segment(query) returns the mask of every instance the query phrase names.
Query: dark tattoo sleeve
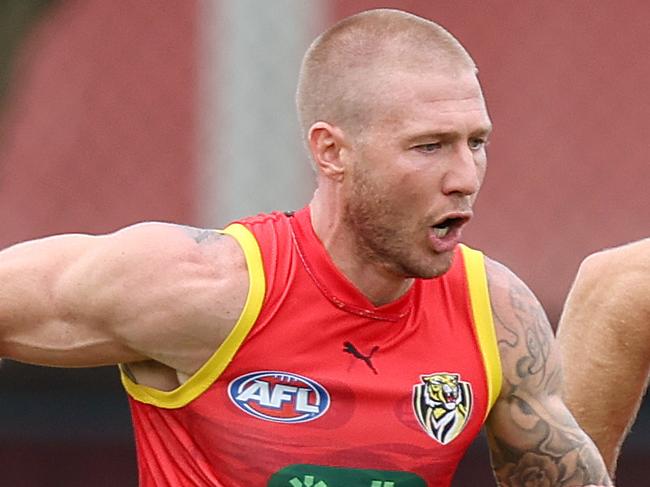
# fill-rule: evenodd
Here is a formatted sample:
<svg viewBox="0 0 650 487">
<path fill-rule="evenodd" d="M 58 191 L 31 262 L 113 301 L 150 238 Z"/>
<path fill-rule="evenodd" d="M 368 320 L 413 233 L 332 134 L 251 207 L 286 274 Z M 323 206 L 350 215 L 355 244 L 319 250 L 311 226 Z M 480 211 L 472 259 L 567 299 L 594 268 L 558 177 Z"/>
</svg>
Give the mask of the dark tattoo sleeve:
<svg viewBox="0 0 650 487">
<path fill-rule="evenodd" d="M 579 427 L 560 398 L 561 371 L 551 327 L 541 306 L 529 289 L 512 272 L 492 262 L 488 267 L 489 283 L 500 354 L 502 359 L 504 380 L 500 396 L 492 411 L 488 424 L 488 439 L 494 471 L 499 485 L 512 487 L 537 486 L 579 486 L 591 484 L 611 485 L 605 466 L 594 444 Z"/>
</svg>

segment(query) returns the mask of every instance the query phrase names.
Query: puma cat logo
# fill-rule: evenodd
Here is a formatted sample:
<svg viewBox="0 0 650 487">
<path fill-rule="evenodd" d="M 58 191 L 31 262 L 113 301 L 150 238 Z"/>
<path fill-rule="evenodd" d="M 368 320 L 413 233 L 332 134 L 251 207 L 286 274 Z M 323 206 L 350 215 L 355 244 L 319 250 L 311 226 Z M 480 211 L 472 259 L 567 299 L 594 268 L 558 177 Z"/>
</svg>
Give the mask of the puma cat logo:
<svg viewBox="0 0 650 487">
<path fill-rule="evenodd" d="M 358 350 L 351 342 L 347 341 L 343 343 L 344 346 L 343 351 L 352 355 L 356 358 L 361 360 L 377 375 L 378 373 L 371 360 L 374 353 L 379 350 L 379 346 L 374 346 L 368 355 L 365 355 Z"/>
</svg>

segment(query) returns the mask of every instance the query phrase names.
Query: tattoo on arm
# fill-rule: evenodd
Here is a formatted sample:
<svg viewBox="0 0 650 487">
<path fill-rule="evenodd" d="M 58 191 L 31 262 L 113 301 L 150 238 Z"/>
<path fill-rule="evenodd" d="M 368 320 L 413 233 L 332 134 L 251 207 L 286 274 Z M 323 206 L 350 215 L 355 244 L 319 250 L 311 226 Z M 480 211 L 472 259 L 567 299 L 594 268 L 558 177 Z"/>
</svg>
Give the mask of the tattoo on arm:
<svg viewBox="0 0 650 487">
<path fill-rule="evenodd" d="M 541 307 L 527 289 L 523 287 L 519 281 L 510 278 L 510 301 L 513 317 L 502 317 L 497 309 L 496 318 L 497 322 L 510 333 L 511 339 L 499 341 L 499 348 L 509 348 L 520 351 L 516 369 L 517 377 L 521 380 L 533 380 L 538 387 L 554 386 L 559 387 L 559 380 L 550 381 L 558 378 L 558 370 L 549 370 L 548 362 L 552 339 L 551 328 Z M 511 325 L 507 321 L 515 321 Z"/>
<path fill-rule="evenodd" d="M 560 398 L 561 372 L 558 360 L 552 352 L 554 339 L 551 327 L 541 306 L 525 285 L 508 271 L 508 279 L 502 278 L 500 271 L 496 279 L 506 281 L 495 283 L 493 296 L 495 325 L 499 330 L 499 347 L 504 363 L 504 381 L 501 396 L 494 408 L 492 418 L 499 427 L 487 429 L 493 466 L 499 485 L 516 487 L 532 485 L 557 486 L 575 486 L 591 484 L 610 485 L 605 466 L 594 445 L 563 406 Z"/>
<path fill-rule="evenodd" d="M 214 230 L 208 229 L 202 229 L 186 226 L 182 227 L 186 234 L 190 236 L 197 244 L 201 245 L 214 243 L 215 241 L 219 240 L 223 237 L 222 234 Z"/>
</svg>

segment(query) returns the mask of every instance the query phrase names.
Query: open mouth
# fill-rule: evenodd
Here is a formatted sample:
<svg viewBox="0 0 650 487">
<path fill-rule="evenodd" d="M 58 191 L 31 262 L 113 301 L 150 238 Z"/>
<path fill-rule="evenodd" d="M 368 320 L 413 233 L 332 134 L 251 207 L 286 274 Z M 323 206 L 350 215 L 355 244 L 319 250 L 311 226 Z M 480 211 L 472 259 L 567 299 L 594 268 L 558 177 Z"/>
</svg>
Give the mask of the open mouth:
<svg viewBox="0 0 650 487">
<path fill-rule="evenodd" d="M 455 402 L 456 398 L 455 394 L 451 393 L 446 393 L 445 395 L 444 393 L 445 402 L 447 403 L 451 403 Z"/>
<path fill-rule="evenodd" d="M 468 219 L 460 217 L 449 217 L 451 218 L 446 218 L 437 224 L 432 227 L 434 235 L 438 238 L 444 238 L 450 231 L 463 225 Z"/>
</svg>

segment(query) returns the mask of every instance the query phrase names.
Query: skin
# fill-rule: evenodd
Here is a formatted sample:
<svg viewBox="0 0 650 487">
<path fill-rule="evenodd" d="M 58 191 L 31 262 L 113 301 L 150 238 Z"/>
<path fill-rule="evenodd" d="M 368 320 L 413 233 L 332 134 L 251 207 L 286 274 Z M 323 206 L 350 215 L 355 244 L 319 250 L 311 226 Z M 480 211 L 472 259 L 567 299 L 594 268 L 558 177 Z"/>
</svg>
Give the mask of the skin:
<svg viewBox="0 0 650 487">
<path fill-rule="evenodd" d="M 128 227 L 113 234 L 101 236 L 69 235 L 46 238 L 13 246 L 0 253 L 0 275 L 6 279 L 0 293 L 0 356 L 36 364 L 73 367 L 126 363 L 138 382 L 165 390 L 172 390 L 202 365 L 223 340 L 243 308 L 248 284 L 245 261 L 240 248 L 230 237 L 222 237 L 214 232 L 160 223 L 147 223 Z"/>
<path fill-rule="evenodd" d="M 562 376 L 559 354 L 549 322 L 540 304 L 530 290 L 510 271 L 496 262 L 489 261 L 487 266 L 488 280 L 504 379 L 501 393 L 490 414 L 486 426 L 493 467 L 498 483 L 505 486 L 534 485 L 554 486 L 596 484 L 610 485 L 603 461 L 593 443 L 579 426 L 563 402 L 561 394 Z"/>
<path fill-rule="evenodd" d="M 602 454 L 611 475 L 614 475 L 621 446 L 635 419 L 647 387 L 650 373 L 650 302 L 647 291 L 650 287 L 650 238 L 593 254 L 583 261 L 569 294 L 558 327 L 558 338 L 565 371 L 564 396 L 566 402 L 581 425 L 594 441 Z"/>
<path fill-rule="evenodd" d="M 394 301 L 410 287 L 413 277 L 432 277 L 445 273 L 451 263 L 452 251 L 440 253 L 434 251 L 429 240 L 430 227 L 447 215 L 461 212 L 471 214 L 471 207 L 484 177 L 486 166 L 485 144 L 491 125 L 476 77 L 470 70 L 461 78 L 430 77 L 425 74 L 400 73 L 384 81 L 392 88 L 390 101 L 383 100 L 384 108 L 360 141 L 349 137 L 339 128 L 323 122 L 314 124 L 310 133 L 310 142 L 320 173 L 318 189 L 311 203 L 314 228 L 336 264 L 376 305 Z"/>
<path fill-rule="evenodd" d="M 133 226 L 108 236 L 94 237 L 77 235 L 48 238 L 15 246 L 0 253 L 0 355 L 27 362 L 63 366 L 84 366 L 125 363 L 136 382 L 168 391 L 179 385 L 206 361 L 230 331 L 243 307 L 248 285 L 244 256 L 233 239 L 197 229 L 157 223 Z M 308 143 L 317 172 L 318 188 L 310 204 L 314 229 L 336 266 L 376 305 L 392 302 L 407 291 L 416 277 L 429 278 L 443 274 L 452 263 L 453 245 L 443 251 L 432 236 L 432 226 L 448 217 L 462 215 L 457 232 L 469 217 L 486 171 L 486 141 L 492 127 L 474 68 L 464 58 L 433 69 L 419 62 L 431 46 L 413 45 L 411 62 L 386 66 L 368 79 L 382 79 L 381 88 L 358 85 L 358 90 L 368 89 L 374 102 L 367 112 L 370 122 L 360 130 L 348 130 L 320 119 L 309 127 Z M 488 261 L 487 270 L 505 383 L 487 425 L 495 475 L 500 486 L 609 484 L 604 464 L 592 442 L 578 426 L 561 399 L 559 361 L 550 326 L 539 303 L 521 281 L 502 265 Z"/>
</svg>

